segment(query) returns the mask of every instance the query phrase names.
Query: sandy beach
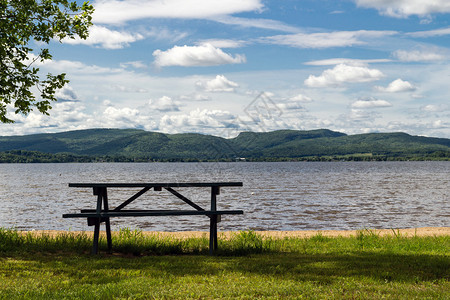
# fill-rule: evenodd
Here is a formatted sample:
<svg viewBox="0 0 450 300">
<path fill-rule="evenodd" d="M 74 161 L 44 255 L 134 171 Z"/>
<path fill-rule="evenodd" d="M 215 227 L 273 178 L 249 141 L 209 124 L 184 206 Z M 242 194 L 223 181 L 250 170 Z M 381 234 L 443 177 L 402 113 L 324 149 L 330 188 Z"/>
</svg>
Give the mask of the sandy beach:
<svg viewBox="0 0 450 300">
<path fill-rule="evenodd" d="M 306 238 L 314 236 L 318 234 L 329 237 L 345 237 L 356 236 L 360 230 L 307 230 L 303 231 L 255 231 L 255 233 L 263 236 L 264 237 L 278 238 L 293 237 Z M 382 236 L 390 235 L 390 236 L 398 234 L 410 237 L 417 235 L 418 236 L 437 236 L 450 235 L 450 227 L 424 227 L 420 228 L 400 229 L 369 229 L 370 231 Z M 179 239 L 205 237 L 209 237 L 209 232 L 205 231 L 192 231 L 170 232 L 143 231 L 143 234 L 148 235 L 155 235 L 163 237 L 171 237 Z M 33 234 L 40 235 L 44 234 L 54 236 L 63 233 L 68 233 L 69 231 L 43 230 L 36 231 L 26 231 L 22 233 L 32 232 Z M 219 232 L 219 238 L 228 238 L 235 234 L 235 231 L 226 231 L 222 232 Z M 70 231 L 72 233 L 77 234 L 84 233 L 88 235 L 93 235 L 92 231 Z M 104 234 L 103 230 L 100 234 Z M 113 234 L 117 234 L 117 232 L 113 232 Z"/>
</svg>

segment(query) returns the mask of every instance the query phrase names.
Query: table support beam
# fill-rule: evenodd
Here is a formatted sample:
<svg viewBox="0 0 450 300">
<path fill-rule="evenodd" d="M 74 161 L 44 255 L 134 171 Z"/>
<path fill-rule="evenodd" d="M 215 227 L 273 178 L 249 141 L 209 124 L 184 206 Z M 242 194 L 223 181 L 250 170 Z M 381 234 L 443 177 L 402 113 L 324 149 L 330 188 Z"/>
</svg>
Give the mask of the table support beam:
<svg viewBox="0 0 450 300">
<path fill-rule="evenodd" d="M 120 205 L 115 208 L 114 211 L 118 211 L 120 210 L 142 195 L 147 192 L 147 191 L 151 189 L 151 187 L 144 187 L 144 188 L 133 196 L 129 198 L 129 199 L 125 201 Z"/>
<path fill-rule="evenodd" d="M 199 211 L 203 211 L 206 209 L 204 209 L 187 198 L 170 187 L 165 187 L 165 189 L 183 201 L 192 207 Z"/>
</svg>

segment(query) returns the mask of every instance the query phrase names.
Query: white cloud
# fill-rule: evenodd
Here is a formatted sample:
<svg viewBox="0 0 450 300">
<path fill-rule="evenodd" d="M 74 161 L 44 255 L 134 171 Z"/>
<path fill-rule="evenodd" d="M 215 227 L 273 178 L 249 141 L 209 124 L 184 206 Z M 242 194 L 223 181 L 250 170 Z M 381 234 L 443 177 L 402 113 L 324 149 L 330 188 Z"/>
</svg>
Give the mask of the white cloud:
<svg viewBox="0 0 450 300">
<path fill-rule="evenodd" d="M 221 129 L 225 128 L 235 120 L 236 116 L 227 111 L 200 109 L 198 108 L 191 111 L 187 114 L 173 115 L 165 115 L 160 119 L 159 128 L 162 132 L 172 133 L 187 132 L 197 132 L 217 134 L 217 129 Z"/>
<path fill-rule="evenodd" d="M 441 108 L 437 105 L 429 104 L 431 105 L 427 105 L 421 108 L 422 111 L 429 112 L 438 112 L 440 109 Z"/>
<path fill-rule="evenodd" d="M 244 108 L 258 95 L 244 94 L 246 90 L 269 90 L 274 93 L 269 95 L 277 104 L 288 104 L 283 108 L 283 114 L 276 122 L 270 123 L 271 119 L 264 120 L 264 130 L 291 128 L 311 129 L 316 128 L 328 128 L 345 132 L 359 133 L 365 130 L 391 131 L 388 124 L 395 120 L 407 125 L 396 129 L 410 133 L 449 137 L 449 128 L 441 127 L 430 129 L 433 122 L 437 120 L 445 121 L 449 119 L 449 111 L 443 111 L 441 105 L 448 102 L 448 93 L 442 87 L 446 84 L 449 67 L 446 61 L 438 64 L 417 64 L 413 66 L 404 64 L 385 64 L 382 69 L 373 65 L 353 64 L 370 69 L 379 69 L 389 76 L 389 80 L 383 78 L 381 82 L 354 85 L 347 91 L 342 89 L 310 88 L 303 90 L 299 88 L 298 83 L 310 75 L 320 76 L 325 69 L 333 69 L 334 65 L 330 67 L 303 68 L 278 72 L 271 70 L 264 71 L 215 73 L 211 75 L 165 76 L 155 76 L 146 72 L 130 72 L 123 69 L 115 74 L 112 69 L 104 68 L 104 73 L 90 73 L 95 68 L 82 64 L 64 64 L 68 66 L 76 66 L 75 70 L 67 69 L 72 88 L 82 101 L 73 106 L 55 106 L 48 117 L 37 113 L 33 115 L 34 120 L 27 121 L 21 118 L 22 123 L 10 125 L 0 129 L 3 135 L 9 132 L 15 134 L 62 131 L 72 129 L 104 127 L 119 128 L 141 128 L 166 132 L 165 127 L 173 132 L 197 132 L 219 134 L 229 128 L 233 116 L 245 116 Z M 378 107 L 375 103 L 354 104 L 373 108 L 350 107 L 361 95 L 365 95 L 373 85 L 381 85 L 386 88 L 390 82 L 398 78 L 409 81 L 415 85 L 420 83 L 420 93 L 424 95 L 422 100 L 407 101 L 413 96 L 404 94 L 390 95 L 390 99 L 381 96 L 377 98 L 386 100 L 396 107 Z M 230 94 L 212 93 L 194 88 L 197 81 L 206 82 L 216 78 L 216 74 L 223 74 L 228 79 L 239 84 L 238 92 L 230 98 Z M 214 118 L 221 114 L 206 114 L 202 117 L 196 115 L 198 127 L 186 120 L 187 127 L 176 127 L 177 121 L 182 115 L 190 117 L 190 112 L 198 107 L 209 110 L 229 111 L 231 116 L 228 120 L 225 116 L 216 124 L 209 117 Z M 159 99 L 163 94 L 180 103 L 179 111 L 164 113 L 148 105 L 148 99 Z M 128 88 L 143 87 L 149 90 L 147 94 L 126 95 L 110 88 L 118 84 Z M 164 127 L 160 119 L 164 114 L 172 117 L 173 125 Z M 314 102 L 309 103 L 301 102 L 295 103 L 295 100 L 306 100 L 303 96 L 313 98 Z M 235 121 L 237 128 L 233 133 L 245 129 L 240 121 Z M 194 100 L 206 100 L 203 94 L 211 97 L 208 102 L 195 102 Z M 116 109 L 104 114 L 106 106 L 112 106 Z M 339 115 L 344 115 L 340 123 L 336 119 Z M 78 106 L 86 105 L 85 109 L 80 111 Z M 417 127 L 410 127 L 416 123 L 424 123 Z M 137 114 L 131 114 L 130 110 L 137 109 Z M 256 125 L 251 130 L 262 130 Z M 420 108 L 426 105 L 435 105 L 424 109 Z M 206 123 L 217 127 L 204 127 Z M 250 124 L 261 124 L 250 120 Z M 276 123 L 281 119 L 285 124 Z M 121 118 L 120 109 L 125 117 Z M 63 119 L 68 121 L 62 124 Z M 300 108 L 306 107 L 307 111 Z M 344 123 L 346 117 L 348 122 Z"/>
<path fill-rule="evenodd" d="M 407 81 L 403 81 L 403 80 L 399 78 L 390 83 L 386 88 L 384 87 L 377 86 L 376 89 L 383 92 L 395 93 L 400 92 L 414 91 L 417 88 L 411 84 L 411 83 Z"/>
<path fill-rule="evenodd" d="M 131 87 L 118 84 L 113 84 L 112 86 L 113 90 L 126 93 L 147 93 L 148 91 L 149 90 L 141 88 L 135 87 Z"/>
<path fill-rule="evenodd" d="M 388 59 L 361 59 L 339 58 L 332 58 L 330 59 L 326 59 L 322 60 L 310 61 L 303 64 L 308 65 L 318 66 L 331 65 L 336 65 L 340 64 L 353 65 L 362 65 L 360 66 L 366 65 L 372 63 L 381 63 L 392 62 L 392 60 Z"/>
<path fill-rule="evenodd" d="M 79 61 L 59 60 L 49 60 L 44 63 L 36 62 L 37 65 L 42 66 L 52 71 L 59 72 L 64 72 L 70 74 L 91 74 L 89 75 L 96 74 L 94 75 L 103 74 L 111 74 L 116 73 L 124 71 L 119 68 L 112 68 L 102 67 L 95 65 L 87 65 Z"/>
<path fill-rule="evenodd" d="M 302 105 L 305 103 L 309 103 L 313 102 L 313 99 L 309 97 L 302 94 L 298 94 L 292 97 L 291 97 L 284 101 L 277 101 L 276 105 L 279 110 L 284 111 L 295 111 L 297 115 L 298 111 L 306 110 L 304 106 Z"/>
<path fill-rule="evenodd" d="M 246 60 L 243 55 L 236 55 L 235 58 L 210 44 L 206 44 L 199 46 L 176 46 L 166 51 L 156 50 L 152 53 L 155 58 L 155 65 L 159 67 L 168 66 L 213 66 L 227 64 L 235 64 L 244 63 Z"/>
<path fill-rule="evenodd" d="M 381 14 L 393 17 L 404 18 L 413 15 L 423 16 L 427 17 L 429 14 L 442 13 L 450 13 L 450 2 L 447 0 L 354 0 L 358 6 L 377 9 Z"/>
<path fill-rule="evenodd" d="M 261 11 L 264 7 L 261 0 L 248 0 L 244 1 L 238 0 L 192 0 L 188 1 L 182 0 L 167 0 L 163 1 L 155 0 L 131 0 L 127 1 L 111 0 L 98 0 L 94 2 L 95 12 L 93 16 L 93 23 L 118 24 L 133 20 L 148 18 L 175 18 L 198 19 L 208 19 L 221 16 L 254 11 Z"/>
<path fill-rule="evenodd" d="M 301 103 L 299 102 L 301 101 L 287 101 L 289 102 L 281 103 L 277 103 L 278 108 L 284 111 L 287 110 L 303 110 L 305 109 Z"/>
<path fill-rule="evenodd" d="M 58 124 L 58 127 L 67 128 L 67 126 L 73 126 L 73 124 L 82 123 L 87 121 L 92 118 L 84 112 L 85 106 L 75 102 L 63 102 L 61 103 L 57 103 L 54 107 L 51 113 L 53 116 L 48 118 L 49 122 L 54 122 L 52 123 Z"/>
<path fill-rule="evenodd" d="M 260 42 L 281 45 L 285 45 L 298 48 L 302 48 L 319 49 L 335 47 L 350 47 L 350 46 L 366 44 L 365 38 L 376 38 L 396 34 L 394 31 L 372 31 L 361 30 L 357 31 L 341 31 L 331 32 L 309 33 L 301 33 L 286 35 L 280 35 L 265 37 L 260 39 Z"/>
<path fill-rule="evenodd" d="M 425 112 L 432 112 L 434 113 L 448 111 L 450 107 L 449 105 L 445 104 L 431 104 L 421 107 L 421 110 Z"/>
<path fill-rule="evenodd" d="M 296 33 L 300 31 L 297 27 L 291 26 L 276 20 L 265 19 L 251 18 L 246 18 L 227 16 L 219 16 L 212 19 L 214 21 L 229 25 L 235 25 L 243 27 L 251 27 L 265 29 L 280 31 L 285 32 L 291 32 Z"/>
<path fill-rule="evenodd" d="M 432 124 L 432 128 L 440 129 L 445 128 L 449 128 L 450 126 L 450 124 L 448 122 L 440 120 L 435 120 Z"/>
<path fill-rule="evenodd" d="M 72 44 L 80 44 L 93 46 L 101 48 L 110 49 L 119 49 L 123 48 L 127 46 L 131 43 L 144 39 L 144 35 L 136 33 L 134 34 L 126 32 L 121 32 L 109 29 L 103 26 L 93 25 L 89 31 L 89 37 L 84 40 L 80 38 L 71 39 L 69 38 L 64 39 L 63 43 Z"/>
<path fill-rule="evenodd" d="M 209 40 L 204 40 L 199 43 L 199 45 L 210 44 L 213 46 L 217 48 L 239 48 L 247 45 L 249 43 L 248 42 L 240 40 L 222 39 L 223 40 L 217 39 L 207 39 Z"/>
<path fill-rule="evenodd" d="M 179 103 L 174 101 L 169 97 L 168 96 L 164 96 L 156 100 L 149 100 L 149 103 L 150 109 L 155 109 L 162 112 L 177 111 L 179 111 Z"/>
<path fill-rule="evenodd" d="M 131 108 L 127 107 L 117 108 L 112 106 L 108 106 L 103 112 L 101 119 L 101 125 L 96 127 L 113 128 L 144 128 L 147 130 L 154 130 L 156 125 L 155 124 L 151 117 L 144 114 L 138 109 Z"/>
<path fill-rule="evenodd" d="M 187 32 L 182 32 L 175 30 L 171 30 L 164 27 L 154 27 L 142 33 L 147 37 L 151 37 L 154 38 L 158 40 L 165 40 L 174 43 L 188 36 L 190 34 Z"/>
<path fill-rule="evenodd" d="M 129 61 L 131 62 L 126 62 L 120 63 L 120 67 L 124 68 L 124 69 L 128 67 L 132 67 L 138 69 L 146 69 L 148 66 L 144 63 L 141 61 Z"/>
<path fill-rule="evenodd" d="M 294 101 L 302 102 L 304 103 L 308 103 L 313 101 L 312 98 L 309 97 L 302 94 L 299 94 L 290 98 L 289 99 L 289 100 Z"/>
<path fill-rule="evenodd" d="M 450 27 L 446 27 L 448 28 L 443 28 L 432 30 L 415 32 L 407 33 L 408 36 L 423 38 L 439 36 L 448 35 L 450 35 Z"/>
<path fill-rule="evenodd" d="M 198 81 L 196 84 L 197 87 L 207 92 L 234 92 L 236 87 L 240 86 L 236 83 L 227 79 L 224 75 L 217 75 L 214 79 L 207 81 Z"/>
<path fill-rule="evenodd" d="M 59 100 L 58 101 L 62 102 L 65 101 L 77 101 L 78 99 L 78 97 L 73 88 L 67 85 L 61 89 L 56 90 L 55 94 L 55 98 Z"/>
<path fill-rule="evenodd" d="M 428 50 L 413 50 L 409 51 L 403 50 L 398 50 L 393 53 L 394 57 L 401 61 L 406 62 L 420 62 L 435 61 L 444 60 L 446 59 L 445 55 L 440 54 L 435 52 L 432 52 Z"/>
<path fill-rule="evenodd" d="M 210 101 L 212 100 L 210 96 L 199 93 L 191 93 L 193 94 L 185 95 L 180 96 L 181 101 L 182 100 L 193 101 Z"/>
<path fill-rule="evenodd" d="M 340 116 L 340 121 L 345 123 L 352 122 L 356 121 L 361 122 L 365 125 L 363 126 L 369 126 L 369 124 L 373 122 L 378 115 L 379 114 L 372 112 L 374 111 L 370 111 L 363 109 L 358 109 L 352 108 L 349 114 L 347 114 Z M 362 128 L 363 132 L 366 131 L 364 130 L 366 129 Z M 361 124 L 360 127 L 362 127 Z"/>
<path fill-rule="evenodd" d="M 319 76 L 310 75 L 304 82 L 304 84 L 310 87 L 334 87 L 339 86 L 345 83 L 359 83 L 375 81 L 381 79 L 384 75 L 380 70 L 376 69 L 370 69 L 366 67 L 358 66 L 352 66 L 344 64 L 340 64 L 331 69 L 326 70 Z"/>
<path fill-rule="evenodd" d="M 392 106 L 392 104 L 385 100 L 377 99 L 369 98 L 371 99 L 361 99 L 356 101 L 351 104 L 351 107 L 355 109 L 368 109 L 377 108 L 388 107 Z"/>
<path fill-rule="evenodd" d="M 393 121 L 388 123 L 385 128 L 390 131 L 401 131 L 413 134 L 428 136 L 441 136 L 447 139 L 450 126 L 449 122 L 444 122 L 439 119 L 437 120 L 429 120 L 425 121 L 421 120 L 415 120 L 411 122 L 406 121 L 406 122 Z"/>
<path fill-rule="evenodd" d="M 85 107 L 81 102 L 67 101 L 53 103 L 52 105 L 51 116 L 43 115 L 37 111 L 33 111 L 26 116 L 22 115 L 14 115 L 13 119 L 18 123 L 11 125 L 10 131 L 12 128 L 16 134 L 29 134 L 39 132 L 49 132 L 71 130 L 76 128 L 81 129 L 80 124 L 87 126 L 91 125 L 92 117 L 84 112 Z"/>
<path fill-rule="evenodd" d="M 109 119 L 111 119 L 124 122 L 130 122 L 135 119 L 136 119 L 139 114 L 139 110 L 125 107 L 126 108 L 117 108 L 110 106 L 105 109 L 105 110 L 103 114 Z"/>
</svg>

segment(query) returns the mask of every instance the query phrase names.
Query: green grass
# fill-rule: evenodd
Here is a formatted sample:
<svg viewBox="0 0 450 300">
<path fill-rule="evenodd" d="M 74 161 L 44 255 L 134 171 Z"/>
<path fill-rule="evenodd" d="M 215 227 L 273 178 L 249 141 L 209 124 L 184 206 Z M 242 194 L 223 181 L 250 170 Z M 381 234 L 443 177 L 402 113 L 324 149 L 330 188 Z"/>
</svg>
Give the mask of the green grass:
<svg viewBox="0 0 450 300">
<path fill-rule="evenodd" d="M 245 299 L 268 298 L 347 299 L 450 299 L 450 236 L 420 237 L 405 237 L 398 233 L 391 236 L 380 236 L 369 230 L 360 231 L 356 237 L 329 238 L 319 234 L 310 238 L 288 238 L 282 239 L 264 238 L 253 232 L 238 232 L 229 241 L 219 237 L 220 251 L 214 256 L 208 256 L 208 236 L 203 238 L 177 239 L 158 236 L 146 236 L 140 231 L 123 230 L 113 237 L 114 250 L 112 254 L 106 253 L 106 243 L 102 239 L 100 255 L 90 256 L 91 237 L 67 233 L 52 237 L 45 235 L 21 234 L 14 230 L 0 229 L 0 299 L 168 299 L 172 298 L 183 299 L 241 298 Z"/>
</svg>

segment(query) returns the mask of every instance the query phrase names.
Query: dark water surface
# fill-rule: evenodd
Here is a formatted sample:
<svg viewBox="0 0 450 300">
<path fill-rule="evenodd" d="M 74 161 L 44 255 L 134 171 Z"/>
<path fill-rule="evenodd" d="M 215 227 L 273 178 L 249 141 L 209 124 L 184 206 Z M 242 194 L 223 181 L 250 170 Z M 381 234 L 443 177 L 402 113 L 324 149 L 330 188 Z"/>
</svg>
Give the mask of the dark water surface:
<svg viewBox="0 0 450 300">
<path fill-rule="evenodd" d="M 219 230 L 306 230 L 384 228 L 408 228 L 432 226 L 450 226 L 450 162 L 317 162 L 255 163 L 242 162 L 238 163 L 121 163 L 61 164 L 0 164 L 0 227 L 30 230 L 54 229 L 59 230 L 91 230 L 84 219 L 62 219 L 62 213 L 77 212 L 81 208 L 94 208 L 96 199 L 91 189 L 68 188 L 68 182 L 180 182 L 203 181 L 244 181 L 244 187 L 223 188 L 218 198 L 218 209 L 244 209 L 244 216 L 223 216 L 223 222 L 219 224 Z M 183 217 L 151 217 L 114 219 L 112 228 L 116 230 L 123 227 L 165 231 L 196 230 L 208 230 L 209 220 L 203 216 Z M 191 209 L 187 205 L 165 191 L 160 192 L 150 191 L 128 208 L 157 209 Z M 209 189 L 199 188 L 186 188 L 179 191 L 206 208 L 209 203 Z M 139 190 L 120 189 L 109 189 L 110 206 L 114 207 Z"/>
</svg>

